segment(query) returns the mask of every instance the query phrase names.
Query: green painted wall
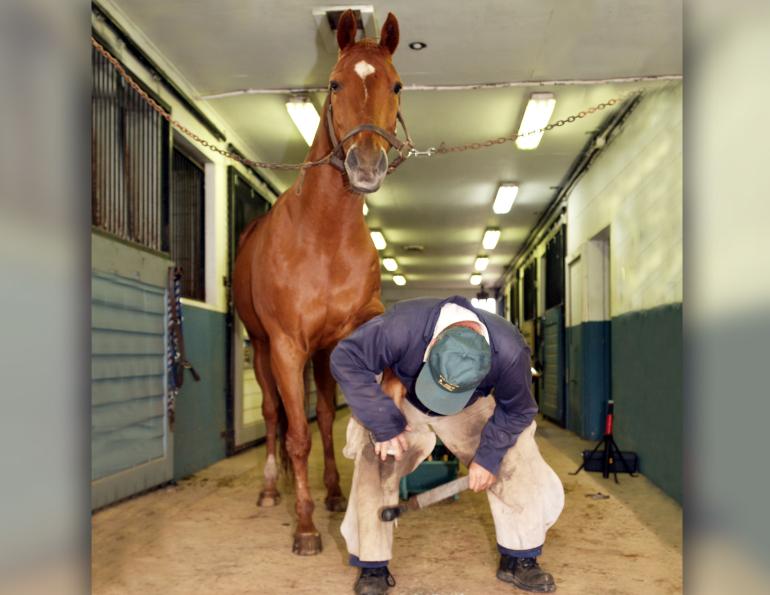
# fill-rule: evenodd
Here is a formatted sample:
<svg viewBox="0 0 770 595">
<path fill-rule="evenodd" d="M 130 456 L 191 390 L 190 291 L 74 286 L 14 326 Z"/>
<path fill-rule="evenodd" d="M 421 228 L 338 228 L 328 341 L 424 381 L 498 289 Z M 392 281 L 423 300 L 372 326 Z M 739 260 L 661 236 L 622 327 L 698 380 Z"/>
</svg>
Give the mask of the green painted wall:
<svg viewBox="0 0 770 595">
<path fill-rule="evenodd" d="M 174 434 L 174 478 L 178 479 L 189 475 L 226 457 L 225 440 L 222 434 L 226 429 L 225 406 L 225 392 L 227 368 L 225 355 L 226 335 L 225 314 L 184 304 L 183 308 L 185 345 L 188 359 L 201 376 L 200 382 L 195 382 L 189 372 L 185 372 L 185 382 L 177 398 Z"/>
<path fill-rule="evenodd" d="M 621 449 L 635 451 L 639 454 L 641 471 L 652 481 L 678 502 L 682 503 L 683 351 L 682 324 L 682 304 L 671 304 L 644 311 L 629 313 L 613 318 L 611 327 L 612 395 L 615 401 L 615 437 Z"/>
</svg>

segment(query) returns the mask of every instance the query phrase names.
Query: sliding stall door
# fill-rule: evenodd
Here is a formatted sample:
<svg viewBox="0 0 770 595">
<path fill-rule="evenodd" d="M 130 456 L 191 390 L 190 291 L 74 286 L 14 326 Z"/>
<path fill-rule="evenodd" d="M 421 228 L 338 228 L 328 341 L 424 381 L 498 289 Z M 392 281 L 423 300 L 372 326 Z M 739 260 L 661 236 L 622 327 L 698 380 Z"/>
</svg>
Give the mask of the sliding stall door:
<svg viewBox="0 0 770 595">
<path fill-rule="evenodd" d="M 92 350 L 91 405 L 92 463 L 92 508 L 98 508 L 172 479 L 173 475 L 173 435 L 170 430 L 167 412 L 168 400 L 166 386 L 166 292 L 165 283 L 168 267 L 173 263 L 162 257 L 95 234 L 92 238 Z"/>
<path fill-rule="evenodd" d="M 228 451 L 232 453 L 251 445 L 265 436 L 265 427 L 262 412 L 262 393 L 253 369 L 253 358 L 254 350 L 244 327 L 234 310 L 231 298 L 229 301 L 227 349 L 230 363 L 227 416 L 228 434 Z M 238 170 L 232 167 L 229 170 L 229 206 L 228 210 L 229 230 L 229 270 L 231 278 L 240 236 L 249 223 L 269 210 L 270 204 Z"/>
</svg>

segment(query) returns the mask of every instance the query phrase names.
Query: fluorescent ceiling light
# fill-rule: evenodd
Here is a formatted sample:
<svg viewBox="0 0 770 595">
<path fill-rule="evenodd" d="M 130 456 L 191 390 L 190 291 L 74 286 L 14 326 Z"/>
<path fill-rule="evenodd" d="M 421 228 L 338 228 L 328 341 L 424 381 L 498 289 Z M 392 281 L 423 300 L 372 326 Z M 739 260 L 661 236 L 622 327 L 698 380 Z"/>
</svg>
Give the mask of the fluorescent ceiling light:
<svg viewBox="0 0 770 595">
<path fill-rule="evenodd" d="M 398 268 L 398 264 L 395 258 L 389 257 L 385 257 L 382 262 L 385 269 L 390 272 L 395 272 Z"/>
<path fill-rule="evenodd" d="M 319 114 L 316 109 L 308 98 L 303 96 L 297 96 L 289 99 L 286 104 L 286 108 L 292 120 L 308 145 L 311 145 L 315 136 L 320 120 Z"/>
<path fill-rule="evenodd" d="M 483 238 L 482 243 L 484 250 L 493 250 L 496 246 L 499 240 L 501 232 L 498 228 L 488 228 L 485 232 Z"/>
<path fill-rule="evenodd" d="M 400 286 L 404 286 L 406 284 L 406 280 L 404 276 L 399 274 L 397 275 L 393 275 L 393 281 L 396 285 Z"/>
<path fill-rule="evenodd" d="M 367 204 L 364 200 L 362 210 L 363 208 L 363 215 L 366 216 L 368 215 L 369 209 Z"/>
<path fill-rule="evenodd" d="M 552 93 L 533 93 L 531 96 L 524 113 L 521 124 L 518 131 L 518 135 L 527 134 L 516 139 L 516 144 L 519 149 L 526 150 L 530 150 L 534 149 L 539 145 L 543 135 L 543 131 L 530 134 L 527 133 L 544 128 L 549 122 L 555 107 L 556 99 Z"/>
<path fill-rule="evenodd" d="M 475 270 L 481 272 L 485 271 L 487 269 L 489 262 L 489 256 L 478 256 L 475 261 L 474 266 Z"/>
<path fill-rule="evenodd" d="M 478 273 L 475 273 L 470 276 L 470 284 L 475 286 L 479 286 L 481 283 L 482 279 L 482 275 Z"/>
<path fill-rule="evenodd" d="M 510 183 L 500 184 L 493 205 L 493 212 L 497 214 L 507 214 L 511 209 L 519 189 L 518 185 Z"/>
<path fill-rule="evenodd" d="M 383 250 L 387 247 L 387 243 L 381 231 L 377 230 L 371 230 L 370 235 L 376 249 L 379 250 Z"/>
</svg>

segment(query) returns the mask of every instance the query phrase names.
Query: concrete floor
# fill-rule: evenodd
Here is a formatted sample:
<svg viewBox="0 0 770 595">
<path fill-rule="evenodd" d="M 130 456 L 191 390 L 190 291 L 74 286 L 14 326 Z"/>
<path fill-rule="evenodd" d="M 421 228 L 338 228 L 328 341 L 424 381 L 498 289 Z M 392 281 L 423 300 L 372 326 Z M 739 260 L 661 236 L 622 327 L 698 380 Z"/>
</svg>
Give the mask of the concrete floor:
<svg viewBox="0 0 770 595">
<path fill-rule="evenodd" d="M 92 563 L 92 592 L 96 594 L 209 594 L 284 593 L 349 594 L 358 572 L 347 565 L 347 553 L 338 530 L 343 514 L 324 511 L 320 439 L 315 428 L 309 475 L 316 502 L 316 523 L 324 541 L 324 551 L 316 557 L 298 557 L 292 554 L 293 499 L 289 482 L 283 479 L 281 505 L 266 510 L 255 505 L 265 458 L 264 447 L 255 448 L 218 463 L 184 481 L 100 511 L 93 516 Z M 567 502 L 562 516 L 549 533 L 540 564 L 555 576 L 560 594 L 673 594 L 682 592 L 681 508 L 643 477 L 631 478 L 621 474 L 619 486 L 595 473 L 567 474 L 576 468 L 581 449 L 592 445 L 545 421 L 539 421 L 538 440 L 543 455 L 563 480 Z M 495 579 L 497 556 L 492 522 L 485 495 L 466 492 L 458 499 L 403 518 L 396 530 L 394 557 L 390 567 L 398 583 L 392 594 L 462 595 L 520 592 Z M 340 453 L 349 412 L 342 409 L 335 425 L 335 445 Z M 352 462 L 338 455 L 343 488 L 347 493 L 352 473 Z M 598 492 L 611 495 L 608 500 L 589 497 Z"/>
</svg>

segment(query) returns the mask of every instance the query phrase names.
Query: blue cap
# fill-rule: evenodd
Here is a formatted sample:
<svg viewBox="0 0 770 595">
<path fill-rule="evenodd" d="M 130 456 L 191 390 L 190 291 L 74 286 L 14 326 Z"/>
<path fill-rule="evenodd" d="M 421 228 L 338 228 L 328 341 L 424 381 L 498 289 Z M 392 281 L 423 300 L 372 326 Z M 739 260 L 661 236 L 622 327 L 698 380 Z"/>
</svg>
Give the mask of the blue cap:
<svg viewBox="0 0 770 595">
<path fill-rule="evenodd" d="M 417 379 L 415 386 L 415 394 L 422 404 L 432 411 L 444 415 L 454 414 L 462 410 L 468 402 L 476 389 L 489 372 L 491 365 L 491 350 L 485 338 L 480 334 L 465 326 L 450 326 L 439 334 Z"/>
</svg>

